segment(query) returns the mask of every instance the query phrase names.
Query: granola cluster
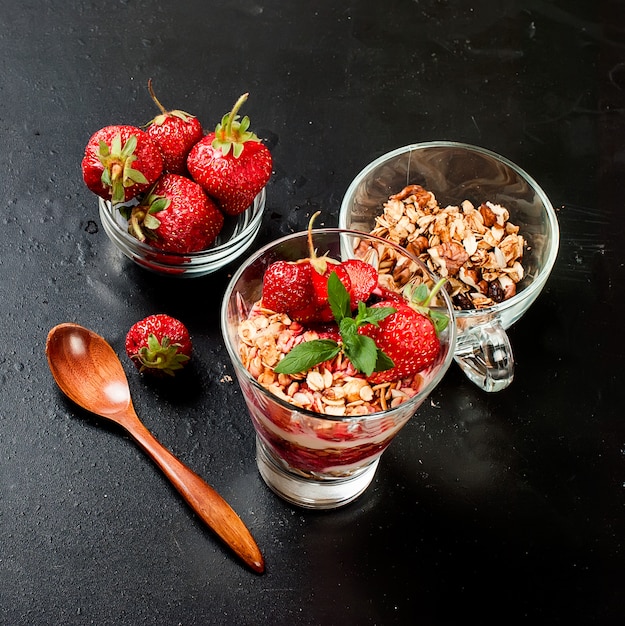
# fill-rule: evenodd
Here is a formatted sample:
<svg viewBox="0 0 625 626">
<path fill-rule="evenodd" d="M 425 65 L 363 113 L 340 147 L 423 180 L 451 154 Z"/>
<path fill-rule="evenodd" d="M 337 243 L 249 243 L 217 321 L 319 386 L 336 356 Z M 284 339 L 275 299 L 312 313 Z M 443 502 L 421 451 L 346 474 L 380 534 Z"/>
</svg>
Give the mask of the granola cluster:
<svg viewBox="0 0 625 626">
<path fill-rule="evenodd" d="M 517 285 L 525 275 L 522 261 L 525 243 L 518 226 L 511 223 L 508 210 L 504 207 L 487 201 L 476 207 L 467 199 L 458 206 L 440 207 L 433 193 L 418 185 L 410 185 L 391 197 L 384 205 L 382 214 L 377 217 L 372 234 L 397 243 L 419 258 L 434 272 L 448 279 L 451 290 L 450 295 L 456 309 L 479 309 L 488 307 L 512 297 L 517 292 Z"/>
<path fill-rule="evenodd" d="M 370 385 L 362 374 L 356 371 L 350 361 L 344 358 L 342 354 L 304 373 L 295 375 L 276 374 L 273 370 L 281 358 L 300 342 L 321 338 L 316 330 L 307 330 L 298 322 L 291 320 L 288 315 L 267 310 L 258 303 L 253 308 L 248 318 L 239 325 L 239 352 L 243 365 L 258 382 L 274 395 L 289 403 L 315 412 L 338 416 L 363 415 L 393 408 L 416 395 L 422 385 L 422 377 L 418 374 L 408 379 L 374 385 Z"/>
</svg>

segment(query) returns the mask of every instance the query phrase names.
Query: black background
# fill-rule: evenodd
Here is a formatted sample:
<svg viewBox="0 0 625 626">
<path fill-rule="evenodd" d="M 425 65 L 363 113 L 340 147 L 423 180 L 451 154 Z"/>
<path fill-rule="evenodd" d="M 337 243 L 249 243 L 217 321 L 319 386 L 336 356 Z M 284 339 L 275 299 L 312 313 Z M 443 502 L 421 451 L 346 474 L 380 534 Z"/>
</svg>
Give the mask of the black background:
<svg viewBox="0 0 625 626">
<path fill-rule="evenodd" d="M 10 625 L 51 624 L 396 624 L 523 623 L 611 624 L 623 621 L 625 456 L 623 327 L 625 134 L 625 5 L 609 0 L 418 0 L 286 2 L 280 0 L 0 1 L 0 623 Z M 111 123 L 144 124 L 157 113 L 146 89 L 150 77 L 163 104 L 195 113 L 209 130 L 245 91 L 251 93 L 244 110 L 274 155 L 263 226 L 254 247 L 306 226 L 312 211 L 323 210 L 320 225 L 336 226 L 340 201 L 353 176 L 373 158 L 407 143 L 437 139 L 465 141 L 499 152 L 527 170 L 544 188 L 557 211 L 561 230 L 561 251 L 547 287 L 527 314 L 509 331 L 516 358 L 516 378 L 510 388 L 494 395 L 480 392 L 454 366 L 384 456 L 373 484 L 356 503 L 333 513 L 306 512 L 283 503 L 264 486 L 255 468 L 253 432 L 221 338 L 217 309 L 235 264 L 207 277 L 182 282 L 149 274 L 125 259 L 109 241 L 99 223 L 96 199 L 81 182 L 80 160 L 89 135 Z M 248 571 L 205 529 L 157 469 L 120 430 L 75 408 L 56 388 L 45 361 L 44 344 L 50 327 L 71 320 L 103 334 L 121 355 L 126 331 L 135 320 L 154 312 L 168 312 L 188 324 L 196 345 L 192 369 L 175 385 L 152 385 L 124 361 L 138 413 L 158 439 L 223 494 L 250 527 L 266 557 L 267 571 L 261 577 Z"/>
</svg>

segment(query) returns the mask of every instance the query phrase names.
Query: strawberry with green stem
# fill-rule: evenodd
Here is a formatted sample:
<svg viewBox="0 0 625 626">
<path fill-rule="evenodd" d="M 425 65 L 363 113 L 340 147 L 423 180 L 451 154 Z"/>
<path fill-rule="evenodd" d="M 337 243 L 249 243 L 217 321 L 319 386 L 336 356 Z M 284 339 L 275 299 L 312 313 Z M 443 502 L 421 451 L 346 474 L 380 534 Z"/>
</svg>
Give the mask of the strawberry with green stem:
<svg viewBox="0 0 625 626">
<path fill-rule="evenodd" d="M 251 120 L 246 116 L 239 120 L 238 112 L 248 96 L 247 92 L 239 98 L 230 112 L 224 116 L 214 131 L 208 134 L 194 145 L 187 158 L 187 169 L 194 180 L 200 184 L 211 197 L 215 198 L 223 212 L 228 215 L 237 215 L 243 212 L 253 203 L 254 199 L 266 185 L 271 175 L 273 163 L 270 151 L 249 128 Z"/>
<path fill-rule="evenodd" d="M 161 113 L 155 117 L 147 124 L 146 131 L 159 147 L 163 158 L 165 172 L 183 175 L 187 175 L 186 161 L 188 154 L 193 146 L 205 135 L 201 124 L 197 117 L 178 109 L 168 110 L 163 106 L 156 96 L 152 84 L 152 80 L 148 79 L 148 89 L 151 97 Z"/>
<path fill-rule="evenodd" d="M 156 183 L 142 201 L 131 209 L 125 208 L 121 211 L 128 219 L 130 234 L 141 241 L 145 241 L 154 247 L 168 252 L 185 253 L 197 252 L 207 248 L 213 243 L 223 227 L 224 217 L 215 204 L 198 184 L 183 176 L 175 174 L 165 174 Z"/>
<path fill-rule="evenodd" d="M 163 170 L 163 161 L 160 150 L 156 144 L 146 132 L 133 125 L 111 125 L 98 130 L 89 138 L 81 164 L 84 182 L 91 191 L 114 204 L 118 204 L 128 201 L 148 189 L 160 176 Z"/>
<path fill-rule="evenodd" d="M 173 376 L 187 365 L 192 353 L 192 344 L 188 330 L 182 322 L 166 314 L 153 314 L 133 324 L 126 335 L 125 344 L 126 353 L 141 373 L 146 373 L 156 377 Z"/>
</svg>

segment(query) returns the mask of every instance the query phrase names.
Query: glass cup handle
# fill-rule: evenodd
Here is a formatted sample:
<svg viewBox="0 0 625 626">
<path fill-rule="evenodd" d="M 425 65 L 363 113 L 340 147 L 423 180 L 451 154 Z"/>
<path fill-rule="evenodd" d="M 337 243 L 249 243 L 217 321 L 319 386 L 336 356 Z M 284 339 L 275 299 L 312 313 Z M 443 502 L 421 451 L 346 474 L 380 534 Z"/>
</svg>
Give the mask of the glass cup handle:
<svg viewBox="0 0 625 626">
<path fill-rule="evenodd" d="M 508 336 L 498 321 L 492 321 L 487 324 L 475 326 L 460 334 L 458 340 L 454 358 L 468 378 L 479 387 L 488 392 L 495 392 L 504 389 L 512 382 L 514 374 L 514 362 L 512 348 Z"/>
</svg>

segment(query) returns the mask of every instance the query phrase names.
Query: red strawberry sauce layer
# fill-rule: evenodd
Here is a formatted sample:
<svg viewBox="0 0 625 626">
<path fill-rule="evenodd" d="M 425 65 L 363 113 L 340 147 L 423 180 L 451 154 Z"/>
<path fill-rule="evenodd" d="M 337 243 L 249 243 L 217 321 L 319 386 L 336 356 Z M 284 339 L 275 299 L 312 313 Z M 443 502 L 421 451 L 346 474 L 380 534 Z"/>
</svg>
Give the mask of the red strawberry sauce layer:
<svg viewBox="0 0 625 626">
<path fill-rule="evenodd" d="M 393 410 L 391 415 L 380 413 L 359 418 L 350 418 L 335 420 L 314 417 L 295 408 L 292 410 L 283 406 L 244 381 L 242 386 L 257 433 L 273 454 L 291 469 L 303 474 L 321 478 L 349 476 L 378 458 L 417 408 L 404 405 Z"/>
</svg>

